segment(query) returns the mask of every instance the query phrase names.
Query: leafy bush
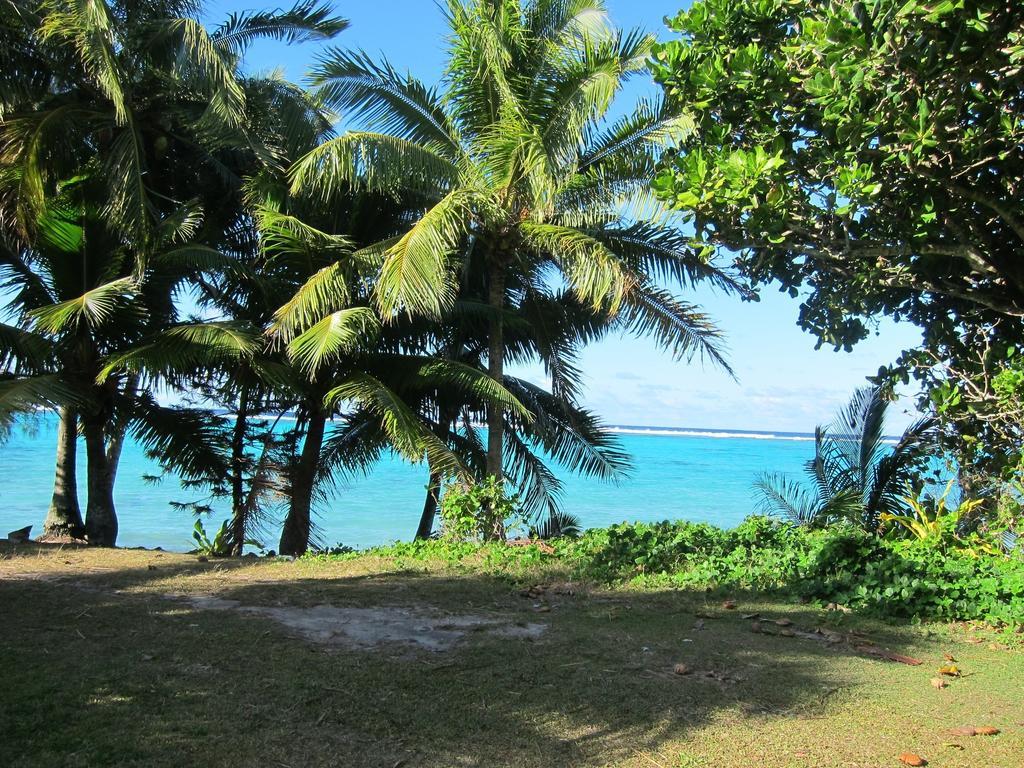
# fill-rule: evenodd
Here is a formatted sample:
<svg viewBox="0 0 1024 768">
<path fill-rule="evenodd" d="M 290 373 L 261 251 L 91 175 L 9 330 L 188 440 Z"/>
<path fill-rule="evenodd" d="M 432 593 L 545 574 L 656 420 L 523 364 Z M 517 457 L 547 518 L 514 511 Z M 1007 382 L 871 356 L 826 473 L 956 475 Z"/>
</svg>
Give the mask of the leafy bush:
<svg viewBox="0 0 1024 768">
<path fill-rule="evenodd" d="M 805 533 L 794 527 L 767 517 L 750 517 L 735 529 L 723 529 L 709 524 L 680 522 L 636 523 L 615 525 L 600 533 L 590 532 L 581 542 L 581 546 L 590 546 L 592 573 L 607 580 L 635 577 L 668 577 L 674 583 L 681 585 L 725 585 L 758 588 L 774 588 L 784 583 L 795 574 Z"/>
<path fill-rule="evenodd" d="M 191 553 L 212 557 L 225 557 L 230 555 L 231 546 L 229 525 L 229 521 L 224 521 L 211 539 L 201 521 L 197 519 L 194 526 L 192 536 L 198 546 Z"/>
<path fill-rule="evenodd" d="M 504 537 L 506 531 L 522 523 L 521 516 L 518 511 L 518 497 L 509 495 L 503 482 L 492 476 L 483 481 L 471 484 L 460 482 L 449 484 L 445 489 L 441 503 L 440 514 L 445 538 L 461 541 Z"/>
<path fill-rule="evenodd" d="M 855 530 L 825 531 L 814 556 L 795 588 L 806 597 L 842 604 L 875 615 L 955 620 L 982 620 L 997 624 L 1024 624 L 1024 562 L 999 555 L 980 554 L 970 551 L 944 551 L 924 541 L 886 541 Z"/>
</svg>

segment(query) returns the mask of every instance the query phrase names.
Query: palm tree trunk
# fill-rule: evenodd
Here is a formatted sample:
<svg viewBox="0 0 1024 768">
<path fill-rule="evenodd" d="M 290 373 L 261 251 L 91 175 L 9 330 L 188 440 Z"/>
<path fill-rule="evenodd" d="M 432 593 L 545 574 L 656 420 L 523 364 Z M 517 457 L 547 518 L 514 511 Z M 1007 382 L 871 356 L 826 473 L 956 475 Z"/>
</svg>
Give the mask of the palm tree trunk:
<svg viewBox="0 0 1024 768">
<path fill-rule="evenodd" d="M 232 522 L 231 527 L 231 553 L 234 557 L 243 555 L 246 529 L 246 501 L 244 484 L 245 440 L 248 418 L 248 387 L 243 387 L 239 399 L 239 404 L 232 436 L 231 451 Z"/>
<path fill-rule="evenodd" d="M 501 259 L 495 259 L 491 268 L 489 292 L 489 304 L 492 311 L 489 330 L 488 369 L 489 376 L 499 384 L 503 382 L 504 347 L 503 330 L 503 316 L 505 297 L 505 266 Z M 504 410 L 499 403 L 492 401 L 487 408 L 487 428 L 488 436 L 486 470 L 488 476 L 493 476 L 500 481 L 504 480 L 503 465 Z M 504 538 L 504 522 L 495 520 L 494 531 L 487 534 L 487 538 Z"/>
<path fill-rule="evenodd" d="M 113 497 L 113 489 L 116 476 L 116 461 L 112 467 L 104 435 L 104 423 L 101 419 L 86 418 L 84 428 L 87 458 L 87 480 L 88 494 L 85 523 L 86 534 L 90 545 L 114 547 L 118 532 L 118 522 Z"/>
<path fill-rule="evenodd" d="M 291 498 L 279 545 L 279 553 L 285 555 L 300 556 L 307 551 L 309 543 L 312 499 L 317 471 L 319 464 L 326 423 L 326 416 L 318 404 L 312 408 L 301 453 L 293 473 Z"/>
<path fill-rule="evenodd" d="M 87 458 L 87 483 L 88 493 L 85 523 L 86 536 L 91 545 L 115 547 L 118 531 L 118 523 L 113 494 L 119 463 L 127 433 L 130 412 L 127 408 L 116 414 L 107 398 L 110 393 L 104 393 L 105 408 L 82 419 L 85 438 Z M 120 396 L 128 402 L 137 395 L 140 377 L 134 373 L 126 381 Z"/>
<path fill-rule="evenodd" d="M 437 471 L 431 466 L 429 470 L 429 477 L 426 497 L 415 539 L 427 539 L 431 536 L 439 503 L 440 491 L 442 479 L 441 473 Z"/>
<path fill-rule="evenodd" d="M 53 494 L 43 527 L 44 535 L 51 536 L 69 536 L 81 539 L 85 531 L 78 500 L 76 464 L 77 444 L 77 413 L 72 409 L 67 406 L 60 408 L 56 452 L 56 467 Z"/>
</svg>

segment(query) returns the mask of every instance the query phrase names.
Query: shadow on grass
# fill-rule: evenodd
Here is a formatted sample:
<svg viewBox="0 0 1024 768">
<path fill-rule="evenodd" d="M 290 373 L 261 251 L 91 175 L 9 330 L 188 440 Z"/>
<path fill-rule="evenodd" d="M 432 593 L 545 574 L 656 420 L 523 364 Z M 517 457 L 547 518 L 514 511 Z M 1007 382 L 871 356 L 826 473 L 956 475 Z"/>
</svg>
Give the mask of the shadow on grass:
<svg viewBox="0 0 1024 768">
<path fill-rule="evenodd" d="M 644 758 L 717 718 L 752 718 L 816 711 L 842 683 L 841 652 L 810 642 L 754 634 L 739 613 L 778 609 L 752 595 L 739 595 L 736 611 L 723 611 L 703 593 L 676 592 L 552 595 L 541 612 L 502 577 L 407 572 L 296 578 L 283 565 L 270 568 L 226 561 L 69 574 L 68 582 L 25 581 L 0 583 L 0 672 L 7 692 L 0 701 L 0 766 L 194 765 L 244 766 L 597 766 Z M 548 630 L 536 641 L 469 632 L 454 650 L 439 654 L 386 645 L 370 651 L 306 643 L 265 617 L 229 610 L 203 610 L 159 594 L 166 582 L 191 578 L 209 580 L 209 593 L 250 606 L 428 606 L 447 613 L 497 612 L 514 622 L 545 622 Z M 673 674 L 676 663 L 687 664 L 689 674 Z"/>
</svg>

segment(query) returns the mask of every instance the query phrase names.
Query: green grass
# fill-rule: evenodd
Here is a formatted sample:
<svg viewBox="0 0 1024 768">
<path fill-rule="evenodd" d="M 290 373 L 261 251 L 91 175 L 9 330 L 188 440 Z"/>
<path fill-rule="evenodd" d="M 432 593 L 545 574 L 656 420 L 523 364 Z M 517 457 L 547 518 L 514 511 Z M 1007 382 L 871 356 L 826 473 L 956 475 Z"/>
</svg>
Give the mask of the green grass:
<svg viewBox="0 0 1024 768">
<path fill-rule="evenodd" d="M 611 590 L 575 585 L 572 594 L 551 594 L 542 613 L 518 593 L 525 585 L 563 580 L 557 564 L 506 569 L 366 556 L 340 560 L 198 562 L 195 557 L 167 553 L 27 547 L 0 558 L 0 765 L 15 768 L 63 766 L 428 766 L 665 766 L 896 766 L 899 753 L 913 750 L 937 766 L 1024 766 L 1024 655 L 980 629 L 959 625 L 894 626 L 739 593 L 735 611 L 721 608 L 722 595 L 691 591 Z M 436 655 L 392 646 L 369 652 L 317 645 L 295 637 L 270 619 L 235 611 L 199 611 L 171 594 L 215 595 L 255 606 L 431 606 L 446 612 L 504 615 L 511 621 L 548 623 L 546 635 L 532 642 L 470 632 L 454 651 Z M 863 630 L 880 645 L 925 661 L 920 668 L 866 658 L 845 645 L 837 650 L 812 641 L 753 633 L 744 613 L 791 619 L 797 626 Z M 956 656 L 965 676 L 939 691 L 929 684 L 946 652 Z M 992 725 L 1003 731 L 996 737 L 952 737 L 950 727 Z M 671 672 L 680 661 L 695 671 L 682 677 Z"/>
</svg>

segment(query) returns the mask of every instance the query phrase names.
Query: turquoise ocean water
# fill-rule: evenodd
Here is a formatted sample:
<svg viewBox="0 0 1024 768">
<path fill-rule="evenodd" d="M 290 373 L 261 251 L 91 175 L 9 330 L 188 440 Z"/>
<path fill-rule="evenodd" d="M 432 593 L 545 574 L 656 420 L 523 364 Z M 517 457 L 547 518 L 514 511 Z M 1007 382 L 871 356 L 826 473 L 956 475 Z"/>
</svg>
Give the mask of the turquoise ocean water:
<svg viewBox="0 0 1024 768">
<path fill-rule="evenodd" d="M 733 526 L 754 510 L 753 481 L 763 471 L 800 472 L 805 461 L 814 453 L 811 435 L 645 427 L 617 427 L 622 446 L 633 455 L 635 468 L 631 476 L 617 486 L 564 474 L 563 509 L 580 517 L 585 527 L 597 527 L 623 521 L 651 521 L 676 518 Z M 381 461 L 369 476 L 341 485 L 329 504 L 320 510 L 317 521 L 321 542 L 332 546 L 338 543 L 360 548 L 413 537 L 425 494 L 426 468 L 390 458 Z M 173 508 L 170 502 L 193 500 L 197 493 L 183 490 L 172 476 L 153 486 L 142 478 L 160 472 L 138 445 L 130 442 L 124 448 L 115 494 L 120 524 L 119 545 L 190 549 L 193 515 Z M 0 534 L 30 524 L 39 535 L 52 491 L 56 421 L 45 415 L 17 428 L 0 448 Z M 79 446 L 79 487 L 84 511 L 84 446 Z M 223 505 L 205 524 L 208 530 L 217 528 L 226 515 Z M 276 549 L 278 531 L 273 530 L 263 543 Z"/>
</svg>

